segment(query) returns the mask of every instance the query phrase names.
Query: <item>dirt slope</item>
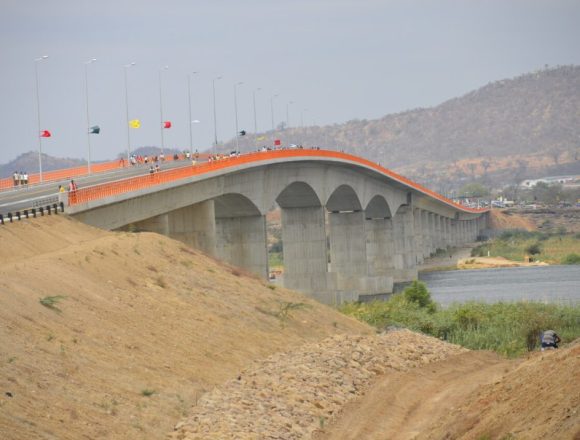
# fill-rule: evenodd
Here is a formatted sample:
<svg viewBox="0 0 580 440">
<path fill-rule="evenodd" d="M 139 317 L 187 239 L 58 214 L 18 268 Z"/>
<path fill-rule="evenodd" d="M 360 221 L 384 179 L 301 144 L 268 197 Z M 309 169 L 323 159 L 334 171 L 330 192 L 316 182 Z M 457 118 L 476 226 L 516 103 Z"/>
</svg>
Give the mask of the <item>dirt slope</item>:
<svg viewBox="0 0 580 440">
<path fill-rule="evenodd" d="M 572 345 L 555 351 L 537 352 L 510 372 L 501 380 L 482 387 L 470 395 L 466 402 L 446 414 L 426 431 L 419 439 L 456 439 L 475 440 L 480 438 L 531 440 L 540 439 L 565 440 L 580 439 L 580 340 Z"/>
<path fill-rule="evenodd" d="M 378 439 L 401 440 L 405 439 L 426 440 L 460 439 L 471 440 L 530 439 L 572 440 L 580 438 L 580 343 L 555 351 L 532 354 L 528 360 L 505 360 L 492 353 L 471 351 L 454 356 L 442 361 L 403 372 L 387 373 L 376 381 L 366 395 L 343 408 L 339 417 L 316 440 L 365 440 Z"/>
<path fill-rule="evenodd" d="M 242 372 L 237 378 L 206 394 L 192 410 L 192 415 L 178 424 L 171 438 L 182 440 L 310 439 L 333 418 L 346 403 L 366 392 L 377 376 L 391 371 L 405 371 L 464 352 L 464 348 L 406 330 L 398 330 L 379 335 L 359 336 L 349 336 L 339 335 L 261 360 Z"/>
<path fill-rule="evenodd" d="M 203 392 L 235 376 L 251 361 L 335 334 L 371 334 L 368 327 L 298 294 L 281 288 L 270 288 L 267 284 L 214 261 L 176 241 L 154 234 L 109 233 L 86 226 L 62 216 L 53 216 L 11 224 L 0 228 L 0 438 L 8 440 L 25 439 L 161 439 L 189 409 Z M 40 305 L 39 298 L 63 296 L 54 309 Z M 288 304 L 305 304 L 285 314 Z"/>
<path fill-rule="evenodd" d="M 407 371 L 387 374 L 378 380 L 363 398 L 344 408 L 338 421 L 316 439 L 333 440 L 382 439 L 397 440 L 413 439 L 436 420 L 448 412 L 450 408 L 460 405 L 471 392 L 482 384 L 491 383 L 500 379 L 506 370 L 512 368 L 513 363 L 502 359 L 493 353 L 472 351 L 460 354 L 434 364 Z"/>
<path fill-rule="evenodd" d="M 529 231 L 536 230 L 536 225 L 529 219 L 519 215 L 509 210 L 492 209 L 490 213 L 489 226 L 492 229 L 521 229 Z"/>
</svg>

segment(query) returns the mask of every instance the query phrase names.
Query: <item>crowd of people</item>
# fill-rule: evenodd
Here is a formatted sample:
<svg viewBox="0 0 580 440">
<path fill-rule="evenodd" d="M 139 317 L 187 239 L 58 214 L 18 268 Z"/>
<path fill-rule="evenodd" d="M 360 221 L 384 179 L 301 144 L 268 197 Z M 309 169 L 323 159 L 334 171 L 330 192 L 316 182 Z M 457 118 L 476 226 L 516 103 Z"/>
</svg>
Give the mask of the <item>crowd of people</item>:
<svg viewBox="0 0 580 440">
<path fill-rule="evenodd" d="M 28 172 L 19 171 L 14 171 L 13 176 L 14 187 L 28 185 L 29 181 L 29 177 Z"/>
</svg>

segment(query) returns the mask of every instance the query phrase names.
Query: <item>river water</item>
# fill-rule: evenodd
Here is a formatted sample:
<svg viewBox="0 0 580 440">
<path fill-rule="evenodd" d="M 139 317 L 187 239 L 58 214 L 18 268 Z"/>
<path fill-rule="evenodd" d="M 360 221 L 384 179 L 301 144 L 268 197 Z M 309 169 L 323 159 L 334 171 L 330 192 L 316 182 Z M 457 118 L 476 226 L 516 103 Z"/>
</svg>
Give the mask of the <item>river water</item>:
<svg viewBox="0 0 580 440">
<path fill-rule="evenodd" d="M 492 303 L 496 302 L 531 301 L 569 305 L 580 305 L 580 266 L 569 266 L 548 266 L 446 271 L 422 273 L 419 278 L 426 283 L 434 301 L 446 307 L 455 302 L 475 301 Z"/>
</svg>

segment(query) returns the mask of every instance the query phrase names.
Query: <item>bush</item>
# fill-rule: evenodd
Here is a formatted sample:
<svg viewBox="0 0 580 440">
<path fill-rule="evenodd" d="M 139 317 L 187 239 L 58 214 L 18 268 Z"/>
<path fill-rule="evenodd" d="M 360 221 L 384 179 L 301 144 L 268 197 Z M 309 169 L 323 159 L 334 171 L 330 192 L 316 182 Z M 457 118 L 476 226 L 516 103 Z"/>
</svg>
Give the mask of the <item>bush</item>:
<svg viewBox="0 0 580 440">
<path fill-rule="evenodd" d="M 525 252 L 531 255 L 537 255 L 541 253 L 541 247 L 539 243 L 533 243 L 525 248 Z"/>
<path fill-rule="evenodd" d="M 404 290 L 403 294 L 406 300 L 418 304 L 420 308 L 425 308 L 430 311 L 435 311 L 435 305 L 431 298 L 431 296 L 427 289 L 427 287 L 425 283 L 415 280 L 411 285 Z"/>
<path fill-rule="evenodd" d="M 530 303 L 525 302 L 488 304 L 472 302 L 454 305 L 447 309 L 431 312 L 425 307 L 421 307 L 418 302 L 408 300 L 404 294 L 392 295 L 388 301 L 378 301 L 371 303 L 354 303 L 346 304 L 341 307 L 341 312 L 380 328 L 385 328 L 390 326 L 403 327 L 428 334 L 471 349 L 493 350 L 507 356 L 516 356 L 536 348 L 539 344 L 540 333 L 547 328 L 554 328 L 566 343 L 580 337 L 580 306 L 560 306 L 552 304 Z"/>
<path fill-rule="evenodd" d="M 573 265 L 579 265 L 580 263 L 580 254 L 572 253 L 565 256 L 562 261 L 562 264 Z"/>
</svg>

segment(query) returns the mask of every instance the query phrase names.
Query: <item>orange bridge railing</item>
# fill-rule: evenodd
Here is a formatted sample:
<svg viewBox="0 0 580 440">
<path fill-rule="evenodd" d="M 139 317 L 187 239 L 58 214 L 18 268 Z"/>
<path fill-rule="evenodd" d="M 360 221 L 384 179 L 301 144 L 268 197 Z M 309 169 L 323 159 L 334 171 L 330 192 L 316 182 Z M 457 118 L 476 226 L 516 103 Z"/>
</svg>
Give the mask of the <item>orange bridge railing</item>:
<svg viewBox="0 0 580 440">
<path fill-rule="evenodd" d="M 366 159 L 346 153 L 326 150 L 293 149 L 285 150 L 271 150 L 246 154 L 235 157 L 230 157 L 192 165 L 125 179 L 93 186 L 81 188 L 69 195 L 69 205 L 77 205 L 117 195 L 131 192 L 158 185 L 237 166 L 249 163 L 258 163 L 266 161 L 288 158 L 324 158 L 345 160 L 372 168 L 398 182 L 462 211 L 475 213 L 486 212 L 488 208 L 469 208 L 459 204 L 392 171 Z"/>
</svg>

